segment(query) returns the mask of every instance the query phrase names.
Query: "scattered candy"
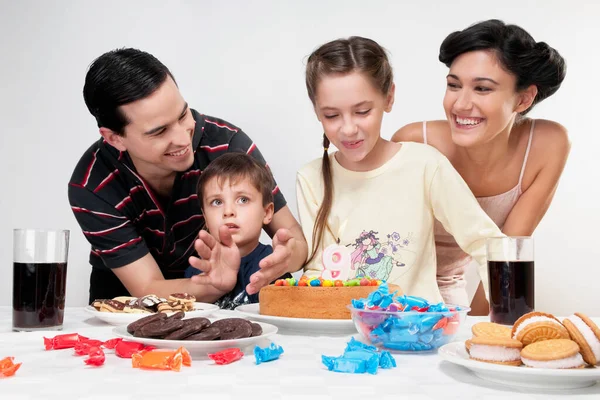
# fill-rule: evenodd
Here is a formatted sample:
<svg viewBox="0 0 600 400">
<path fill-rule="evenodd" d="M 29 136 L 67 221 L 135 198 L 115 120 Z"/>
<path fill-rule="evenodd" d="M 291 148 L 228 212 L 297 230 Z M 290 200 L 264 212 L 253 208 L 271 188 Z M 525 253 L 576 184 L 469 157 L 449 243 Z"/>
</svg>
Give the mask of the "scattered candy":
<svg viewBox="0 0 600 400">
<path fill-rule="evenodd" d="M 17 363 L 16 365 L 13 361 L 15 357 L 7 357 L 1 360 L 0 361 L 0 376 L 7 377 L 14 375 L 16 372 L 20 367 L 22 363 Z"/>
<path fill-rule="evenodd" d="M 121 339 L 123 338 L 115 338 L 108 340 L 103 343 L 103 347 L 107 349 L 115 349 L 116 345 L 123 340 Z"/>
<path fill-rule="evenodd" d="M 70 348 L 74 348 L 76 344 L 80 342 L 84 342 L 88 340 L 88 338 L 75 333 L 71 334 L 64 334 L 58 335 L 52 338 L 48 338 L 44 337 L 44 345 L 46 350 L 56 350 Z"/>
<path fill-rule="evenodd" d="M 187 366 L 191 366 L 191 357 L 188 351 L 183 347 L 181 347 L 175 351 L 159 350 L 153 350 L 151 351 L 143 350 L 132 355 L 132 368 L 140 368 L 166 370 L 180 371 L 181 365 Z"/>
<path fill-rule="evenodd" d="M 272 343 L 269 347 L 261 348 L 257 346 L 254 349 L 254 353 L 256 361 L 256 365 L 259 365 L 260 363 L 272 361 L 278 359 L 283 352 L 284 352 L 282 347 Z"/>
<path fill-rule="evenodd" d="M 132 358 L 133 354 L 143 350 L 149 351 L 153 349 L 150 348 L 141 343 L 127 341 L 121 340 L 116 344 L 115 348 L 115 353 L 118 357 L 123 358 Z"/>
<path fill-rule="evenodd" d="M 378 352 L 377 347 L 366 345 L 352 338 L 347 344 L 343 355 L 338 357 L 333 357 L 322 355 L 322 363 L 331 371 L 345 373 L 365 373 L 376 374 L 379 368 L 387 369 L 396 367 L 395 360 L 388 351 L 384 351 Z"/>
<path fill-rule="evenodd" d="M 93 348 L 98 348 L 103 345 L 103 342 L 98 340 L 88 339 L 89 340 L 81 341 L 77 342 L 74 347 L 74 351 L 76 355 L 80 355 L 81 356 L 90 354 L 90 350 Z"/>
<path fill-rule="evenodd" d="M 214 353 L 208 355 L 209 358 L 215 361 L 216 364 L 221 365 L 229 364 L 236 361 L 241 359 L 245 354 L 238 348 L 230 348 Z"/>
<path fill-rule="evenodd" d="M 85 364 L 95 366 L 100 366 L 104 364 L 105 360 L 105 355 L 103 351 L 100 347 L 91 347 L 88 354 L 88 358 L 84 360 Z"/>
</svg>

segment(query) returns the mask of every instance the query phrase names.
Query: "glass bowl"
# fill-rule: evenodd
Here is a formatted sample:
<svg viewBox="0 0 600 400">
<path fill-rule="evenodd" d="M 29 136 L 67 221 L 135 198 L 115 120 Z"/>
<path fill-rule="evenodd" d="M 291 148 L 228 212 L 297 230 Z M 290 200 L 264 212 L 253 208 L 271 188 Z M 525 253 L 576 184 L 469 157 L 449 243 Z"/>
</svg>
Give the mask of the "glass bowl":
<svg viewBox="0 0 600 400">
<path fill-rule="evenodd" d="M 366 342 L 375 346 L 389 350 L 409 352 L 419 352 L 435 350 L 441 346 L 452 341 L 460 329 L 470 308 L 446 304 L 451 311 L 429 312 L 407 311 L 409 312 L 360 309 L 355 308 L 351 305 L 347 306 L 351 312 L 352 319 L 359 333 Z"/>
</svg>

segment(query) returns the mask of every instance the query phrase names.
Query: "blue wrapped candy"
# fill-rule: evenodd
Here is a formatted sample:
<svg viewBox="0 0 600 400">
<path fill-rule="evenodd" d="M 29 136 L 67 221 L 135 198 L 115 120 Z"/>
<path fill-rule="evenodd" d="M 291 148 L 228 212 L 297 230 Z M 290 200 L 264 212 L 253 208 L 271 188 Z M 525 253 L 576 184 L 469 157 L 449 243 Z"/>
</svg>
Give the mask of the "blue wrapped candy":
<svg viewBox="0 0 600 400">
<path fill-rule="evenodd" d="M 352 299 L 351 302 L 353 307 L 357 309 L 364 309 L 365 307 L 365 305 L 363 301 L 361 300 Z"/>
<path fill-rule="evenodd" d="M 380 358 L 379 367 L 383 369 L 390 369 L 396 367 L 396 362 L 394 358 L 389 351 L 382 351 L 380 354 Z"/>
<path fill-rule="evenodd" d="M 269 347 L 261 348 L 257 345 L 254 349 L 254 353 L 256 361 L 256 365 L 259 365 L 260 363 L 272 361 L 278 359 L 283 352 L 284 352 L 282 347 L 278 346 L 273 343 L 271 343 Z"/>
<path fill-rule="evenodd" d="M 365 373 L 376 374 L 378 368 L 392 368 L 396 366 L 396 362 L 389 352 L 383 352 L 379 353 L 377 348 L 373 346 L 367 345 L 352 338 L 347 344 L 343 355 L 338 357 L 333 357 L 322 355 L 322 362 L 330 371 L 346 373 Z"/>
<path fill-rule="evenodd" d="M 358 350 L 366 350 L 375 353 L 379 350 L 374 346 L 368 345 L 361 342 L 352 337 L 348 343 L 347 344 L 345 351 L 346 352 Z"/>
<path fill-rule="evenodd" d="M 367 298 L 367 307 L 371 307 L 376 306 L 385 309 L 390 306 L 393 302 L 393 298 L 396 293 L 397 292 L 389 293 L 389 288 L 387 283 L 382 283 L 377 290 L 369 294 Z"/>
<path fill-rule="evenodd" d="M 362 358 L 353 358 L 352 355 L 348 358 L 346 355 L 338 357 L 330 357 L 323 355 L 322 360 L 323 364 L 331 371 L 345 373 L 366 373 L 375 374 L 379 364 L 378 355 L 372 355 L 368 359 Z"/>
<path fill-rule="evenodd" d="M 428 301 L 424 299 L 419 297 L 406 295 L 396 297 L 396 301 L 406 307 L 406 311 L 410 311 L 413 307 L 423 308 L 428 306 L 429 305 Z"/>
<path fill-rule="evenodd" d="M 431 304 L 428 310 L 430 312 L 448 312 L 449 310 L 447 306 L 442 302 L 440 302 L 440 303 L 432 305 Z"/>
</svg>

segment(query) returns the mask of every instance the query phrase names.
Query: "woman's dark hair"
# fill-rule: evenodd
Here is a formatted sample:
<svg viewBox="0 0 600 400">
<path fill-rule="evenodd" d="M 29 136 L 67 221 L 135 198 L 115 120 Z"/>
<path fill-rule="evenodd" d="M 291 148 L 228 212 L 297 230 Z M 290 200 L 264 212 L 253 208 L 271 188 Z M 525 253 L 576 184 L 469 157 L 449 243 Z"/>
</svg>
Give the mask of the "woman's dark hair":
<svg viewBox="0 0 600 400">
<path fill-rule="evenodd" d="M 119 134 L 124 136 L 124 129 L 129 122 L 119 107 L 149 96 L 163 84 L 169 75 L 174 81 L 173 76 L 166 66 L 152 55 L 146 52 L 131 48 L 124 48 L 110 51 L 97 58 L 91 65 L 87 73 L 83 90 L 84 100 L 89 111 L 95 118 L 99 127 L 105 127 Z"/>
<path fill-rule="evenodd" d="M 530 111 L 534 105 L 555 93 L 559 88 L 566 75 L 566 62 L 557 51 L 544 42 L 536 42 L 530 34 L 517 25 L 507 25 L 502 21 L 493 19 L 477 23 L 461 31 L 453 32 L 445 38 L 440 47 L 439 60 L 449 68 L 457 57 L 468 52 L 480 50 L 489 50 L 493 52 L 505 70 L 513 74 L 516 78 L 516 90 L 520 91 L 532 85 L 537 87 L 538 93 L 531 106 L 521 114 L 523 115 Z"/>
<path fill-rule="evenodd" d="M 317 87 L 321 80 L 328 75 L 345 74 L 356 72 L 363 73 L 382 94 L 388 95 L 393 83 L 393 71 L 384 48 L 374 41 L 366 38 L 353 36 L 346 39 L 338 39 L 327 43 L 321 46 L 310 55 L 307 62 L 305 79 L 309 98 L 315 106 Z M 322 176 L 324 184 L 324 197 L 316 217 L 312 235 L 312 249 L 306 264 L 314 258 L 322 241 L 324 230 L 328 228 L 327 223 L 333 201 L 333 184 L 331 167 L 328 152 L 329 140 L 324 133 L 323 138 L 324 151 L 322 161 Z"/>
</svg>

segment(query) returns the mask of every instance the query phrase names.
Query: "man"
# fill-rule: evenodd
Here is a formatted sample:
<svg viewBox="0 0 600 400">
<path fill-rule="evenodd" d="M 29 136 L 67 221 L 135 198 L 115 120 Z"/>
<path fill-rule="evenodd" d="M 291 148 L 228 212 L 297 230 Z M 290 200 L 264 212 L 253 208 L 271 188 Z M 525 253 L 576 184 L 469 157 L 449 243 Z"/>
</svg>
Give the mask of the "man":
<svg viewBox="0 0 600 400">
<path fill-rule="evenodd" d="M 220 119 L 203 115 L 190 108 L 181 95 L 172 73 L 150 53 L 128 48 L 107 52 L 94 61 L 87 74 L 84 89 L 84 99 L 91 114 L 95 117 L 102 137 L 87 150 L 75 168 L 69 184 L 69 200 L 75 216 L 91 246 L 90 261 L 92 265 L 89 301 L 129 294 L 139 296 L 152 293 L 165 297 L 172 293 L 185 292 L 195 295 L 199 301 L 214 302 L 227 292 L 220 285 L 212 286 L 211 281 L 221 281 L 223 270 L 236 258 L 231 249 L 205 232 L 198 239 L 198 234 L 204 223 L 196 188 L 198 177 L 209 163 L 222 154 L 232 151 L 245 151 L 264 164 L 264 159 L 251 139 L 237 127 Z M 285 273 L 299 270 L 306 259 L 307 246 L 300 227 L 291 213 L 281 192 L 274 186 L 274 215 L 266 230 L 273 239 L 273 254 L 260 261 L 260 270 L 253 275 L 246 289 L 248 294 L 255 294 L 264 286 Z M 202 280 L 183 279 L 184 270 L 190 265 L 203 265 L 195 256 L 197 250 L 211 260 Z"/>
</svg>

